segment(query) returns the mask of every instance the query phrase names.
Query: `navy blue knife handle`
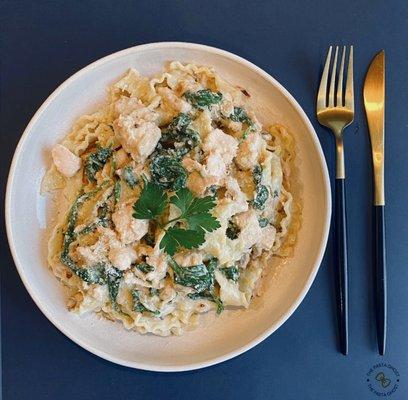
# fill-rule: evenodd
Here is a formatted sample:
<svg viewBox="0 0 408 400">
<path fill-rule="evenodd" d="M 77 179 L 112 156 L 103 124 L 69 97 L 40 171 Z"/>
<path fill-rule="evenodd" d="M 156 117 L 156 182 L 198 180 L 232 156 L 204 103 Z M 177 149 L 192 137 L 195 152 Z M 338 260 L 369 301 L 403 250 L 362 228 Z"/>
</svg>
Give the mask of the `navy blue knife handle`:
<svg viewBox="0 0 408 400">
<path fill-rule="evenodd" d="M 348 284 L 347 261 L 347 241 L 346 218 L 345 189 L 345 179 L 336 179 L 335 184 L 335 275 L 336 279 L 337 305 L 337 315 L 339 332 L 340 346 L 340 351 L 346 356 L 348 352 Z"/>
<path fill-rule="evenodd" d="M 386 261 L 385 238 L 385 226 L 384 205 L 378 205 L 374 206 L 375 230 L 375 236 L 374 234 L 375 241 L 374 245 L 375 251 L 374 263 L 375 261 L 374 270 L 375 293 L 376 311 L 377 336 L 379 355 L 385 355 L 386 338 L 387 296 L 386 273 Z"/>
</svg>

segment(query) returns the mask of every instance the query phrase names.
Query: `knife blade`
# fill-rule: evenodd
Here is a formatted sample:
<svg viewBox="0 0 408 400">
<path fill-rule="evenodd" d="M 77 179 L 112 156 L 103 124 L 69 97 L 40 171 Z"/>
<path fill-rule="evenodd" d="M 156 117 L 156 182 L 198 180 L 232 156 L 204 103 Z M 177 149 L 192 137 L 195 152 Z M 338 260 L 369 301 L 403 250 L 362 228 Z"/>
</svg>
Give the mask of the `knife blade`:
<svg viewBox="0 0 408 400">
<path fill-rule="evenodd" d="M 384 128 L 385 96 L 385 52 L 383 50 L 375 56 L 370 65 L 367 73 L 364 85 L 364 102 L 368 124 L 371 142 L 374 173 L 374 205 L 385 205 L 384 184 Z"/>
<path fill-rule="evenodd" d="M 374 245 L 374 262 L 373 269 L 375 293 L 377 340 L 379 353 L 381 355 L 385 355 L 387 320 L 387 298 L 385 232 L 385 216 L 384 211 L 385 207 L 384 180 L 384 126 L 385 104 L 385 53 L 384 50 L 376 55 L 372 61 L 368 69 L 365 80 L 363 92 L 364 102 L 369 131 L 372 150 L 373 171 L 374 181 Z"/>
</svg>

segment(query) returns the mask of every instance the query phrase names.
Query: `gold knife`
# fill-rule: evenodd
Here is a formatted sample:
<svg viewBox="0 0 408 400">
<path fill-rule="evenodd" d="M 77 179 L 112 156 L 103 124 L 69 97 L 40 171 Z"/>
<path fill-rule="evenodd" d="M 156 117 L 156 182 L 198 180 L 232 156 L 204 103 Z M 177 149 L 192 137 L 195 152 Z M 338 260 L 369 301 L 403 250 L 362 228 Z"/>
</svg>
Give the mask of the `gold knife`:
<svg viewBox="0 0 408 400">
<path fill-rule="evenodd" d="M 384 183 L 384 124 L 385 102 L 385 53 L 383 49 L 373 59 L 368 69 L 365 80 L 363 94 L 372 150 L 373 171 L 374 181 L 374 214 L 375 222 L 374 227 L 375 231 L 374 238 L 374 267 L 376 310 L 377 341 L 380 355 L 384 355 L 386 343 L 387 303 L 386 266 L 385 235 L 385 225 L 384 208 L 385 204 Z"/>
</svg>

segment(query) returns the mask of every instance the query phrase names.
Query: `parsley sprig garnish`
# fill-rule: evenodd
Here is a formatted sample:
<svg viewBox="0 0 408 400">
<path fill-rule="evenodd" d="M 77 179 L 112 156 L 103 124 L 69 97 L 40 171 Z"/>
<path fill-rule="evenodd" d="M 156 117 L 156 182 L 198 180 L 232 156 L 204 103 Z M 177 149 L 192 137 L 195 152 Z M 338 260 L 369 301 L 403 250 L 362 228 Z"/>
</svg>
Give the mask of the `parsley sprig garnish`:
<svg viewBox="0 0 408 400">
<path fill-rule="evenodd" d="M 133 206 L 134 211 L 133 217 L 137 219 L 142 219 L 155 220 L 160 227 L 166 231 L 160 243 L 159 247 L 172 256 L 182 247 L 188 249 L 196 248 L 205 242 L 205 233 L 213 231 L 220 227 L 219 221 L 211 214 L 211 210 L 215 207 L 215 201 L 213 197 L 209 196 L 201 198 L 196 198 L 188 189 L 184 188 L 177 190 L 174 195 L 169 198 L 166 192 L 158 185 L 152 182 L 145 182 L 140 196 Z M 162 215 L 169 203 L 177 207 L 180 211 L 180 215 L 164 223 L 162 220 Z M 179 226 L 182 221 L 186 227 Z"/>
<path fill-rule="evenodd" d="M 168 199 L 166 194 L 161 187 L 154 183 L 145 181 L 143 189 L 139 198 L 136 202 L 133 207 L 134 210 L 133 217 L 137 219 L 144 219 L 153 220 L 158 218 L 164 211 L 168 203 Z"/>
</svg>

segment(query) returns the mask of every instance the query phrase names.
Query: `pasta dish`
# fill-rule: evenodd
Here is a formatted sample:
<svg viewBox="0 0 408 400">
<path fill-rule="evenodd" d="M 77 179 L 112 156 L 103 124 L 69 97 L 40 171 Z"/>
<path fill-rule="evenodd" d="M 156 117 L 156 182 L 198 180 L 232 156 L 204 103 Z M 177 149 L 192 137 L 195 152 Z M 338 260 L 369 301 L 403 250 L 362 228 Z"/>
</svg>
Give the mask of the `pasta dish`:
<svg viewBox="0 0 408 400">
<path fill-rule="evenodd" d="M 211 311 L 219 314 L 231 308 L 248 308 L 253 298 L 260 293 L 261 277 L 268 272 L 271 256 L 288 257 L 293 250 L 300 218 L 300 213 L 291 188 L 291 173 L 294 161 L 294 145 L 292 137 L 282 125 L 263 126 L 250 106 L 251 96 L 245 89 L 228 83 L 211 68 L 174 61 L 166 66 L 162 73 L 152 78 L 144 77 L 132 68 L 108 89 L 108 103 L 91 115 L 81 116 L 64 140 L 52 149 L 52 165 L 43 178 L 42 191 L 52 191 L 58 203 L 58 212 L 48 246 L 48 262 L 53 272 L 69 291 L 68 309 L 79 314 L 94 312 L 113 321 L 122 321 L 126 329 L 163 336 L 181 333 L 198 325 L 198 314 Z"/>
</svg>

